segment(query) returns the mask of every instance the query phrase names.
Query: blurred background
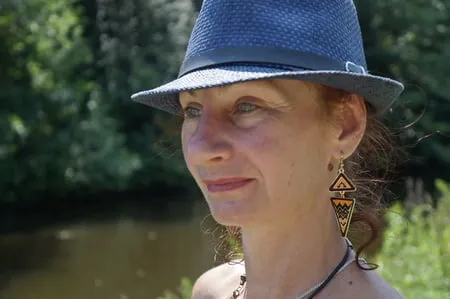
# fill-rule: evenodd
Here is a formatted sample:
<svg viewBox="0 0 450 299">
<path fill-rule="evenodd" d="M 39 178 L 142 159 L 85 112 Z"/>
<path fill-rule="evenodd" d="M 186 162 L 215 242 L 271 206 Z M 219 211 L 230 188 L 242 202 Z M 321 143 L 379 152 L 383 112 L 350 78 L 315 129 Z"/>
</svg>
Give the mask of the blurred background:
<svg viewBox="0 0 450 299">
<path fill-rule="evenodd" d="M 131 102 L 129 97 L 133 92 L 154 87 L 176 76 L 192 26 L 201 4 L 201 0 L 0 0 L 0 298 L 17 299 L 91 299 L 189 298 L 191 282 L 204 271 L 215 264 L 214 253 L 217 235 L 205 205 L 193 181 L 186 171 L 179 148 L 178 133 L 179 119 Z M 357 3 L 370 73 L 396 78 L 405 83 L 406 91 L 386 116 L 386 121 L 395 132 L 396 138 L 408 155 L 397 171 L 389 202 L 391 212 L 386 215 L 386 230 L 371 259 L 381 265 L 378 271 L 408 298 L 450 298 L 450 2 L 446 0 L 392 0 L 361 1 Z"/>
</svg>

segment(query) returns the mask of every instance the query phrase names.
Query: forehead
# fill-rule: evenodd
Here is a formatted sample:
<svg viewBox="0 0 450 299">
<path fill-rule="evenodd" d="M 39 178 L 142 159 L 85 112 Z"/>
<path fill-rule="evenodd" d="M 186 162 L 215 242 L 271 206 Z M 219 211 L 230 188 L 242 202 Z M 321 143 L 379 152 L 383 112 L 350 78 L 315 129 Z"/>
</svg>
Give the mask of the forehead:
<svg viewBox="0 0 450 299">
<path fill-rule="evenodd" d="M 317 91 L 317 88 L 314 88 L 314 84 L 298 80 L 280 79 L 274 79 L 272 80 L 257 80 L 237 83 L 215 87 L 204 89 L 189 90 L 185 92 L 180 93 L 180 98 L 182 98 L 184 94 L 191 98 L 200 99 L 206 96 L 222 96 L 228 93 L 239 92 L 250 92 L 259 93 L 263 95 L 268 92 L 288 96 L 293 94 L 306 93 L 304 92 L 311 93 Z"/>
<path fill-rule="evenodd" d="M 187 91 L 189 95 L 193 97 L 197 97 L 201 95 L 201 93 L 207 92 L 208 91 L 214 92 L 220 95 L 224 94 L 228 92 L 240 89 L 261 88 L 268 88 L 272 87 L 273 89 L 274 85 L 273 82 L 268 80 L 253 80 L 255 81 L 241 82 L 215 87 L 204 89 L 191 90 Z"/>
<path fill-rule="evenodd" d="M 206 89 L 202 89 L 190 90 L 186 91 L 191 97 L 196 98 L 200 97 L 200 95 L 206 91 L 214 91 L 219 94 L 223 94 L 227 92 L 226 91 L 233 87 L 234 84 L 229 84 L 231 85 L 226 85 L 222 86 L 214 87 Z"/>
</svg>

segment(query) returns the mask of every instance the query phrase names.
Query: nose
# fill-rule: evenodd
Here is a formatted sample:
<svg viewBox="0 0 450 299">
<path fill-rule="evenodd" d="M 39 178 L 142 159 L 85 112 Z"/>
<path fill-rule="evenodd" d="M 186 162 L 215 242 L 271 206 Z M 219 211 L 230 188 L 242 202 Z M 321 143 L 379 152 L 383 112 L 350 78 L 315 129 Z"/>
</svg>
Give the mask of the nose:
<svg viewBox="0 0 450 299">
<path fill-rule="evenodd" d="M 216 116 L 207 113 L 203 113 L 199 120 L 195 129 L 192 135 L 188 136 L 185 145 L 185 158 L 189 164 L 201 166 L 210 163 L 222 162 L 228 160 L 232 157 L 233 147 L 228 129 L 227 130 L 228 125 L 225 119 L 221 119 Z"/>
</svg>

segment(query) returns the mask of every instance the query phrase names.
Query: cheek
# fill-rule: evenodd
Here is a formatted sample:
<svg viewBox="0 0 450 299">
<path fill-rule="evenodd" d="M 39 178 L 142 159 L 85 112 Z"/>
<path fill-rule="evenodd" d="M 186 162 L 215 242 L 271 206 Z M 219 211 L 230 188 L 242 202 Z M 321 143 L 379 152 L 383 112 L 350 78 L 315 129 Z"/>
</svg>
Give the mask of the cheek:
<svg viewBox="0 0 450 299">
<path fill-rule="evenodd" d="M 182 127 L 181 134 L 181 142 L 183 154 L 183 156 L 185 156 L 186 150 L 187 142 L 189 138 L 189 135 L 187 131 L 183 128 Z"/>
<path fill-rule="evenodd" d="M 186 155 L 188 148 L 188 144 L 194 133 L 194 130 L 191 125 L 189 125 L 183 124 L 181 132 L 181 143 L 182 147 L 183 157 L 188 169 L 195 178 L 195 173 L 193 173 L 193 169 L 187 155 Z"/>
<path fill-rule="evenodd" d="M 303 150 L 297 146 L 294 137 L 291 132 L 285 132 L 277 136 L 267 136 L 262 140 L 253 156 L 256 159 L 263 177 L 267 193 L 270 198 L 275 198 L 284 196 L 288 190 L 298 178 L 298 174 L 295 174 L 297 168 L 298 158 L 298 154 L 302 152 Z"/>
<path fill-rule="evenodd" d="M 285 188 L 287 180 L 293 160 L 294 149 L 295 145 L 293 140 L 295 139 L 292 130 L 287 130 L 281 126 L 274 126 L 270 125 L 263 125 L 248 131 L 235 137 L 236 143 L 236 151 L 238 156 L 247 161 L 242 161 L 242 163 L 247 163 L 249 167 L 254 168 L 262 180 L 265 188 L 265 192 L 271 197 L 275 194 L 275 186 L 277 190 Z"/>
<path fill-rule="evenodd" d="M 323 149 L 324 144 L 317 128 L 313 127 L 303 126 L 303 130 L 293 130 L 291 126 L 275 130 L 276 134 L 265 134 L 264 138 L 255 139 L 252 146 L 256 149 L 252 156 L 260 171 L 264 181 L 267 195 L 272 201 L 281 202 L 298 201 L 301 196 L 314 196 L 312 193 L 315 188 L 319 188 L 317 183 L 323 174 L 322 168 L 322 164 L 326 165 Z"/>
</svg>

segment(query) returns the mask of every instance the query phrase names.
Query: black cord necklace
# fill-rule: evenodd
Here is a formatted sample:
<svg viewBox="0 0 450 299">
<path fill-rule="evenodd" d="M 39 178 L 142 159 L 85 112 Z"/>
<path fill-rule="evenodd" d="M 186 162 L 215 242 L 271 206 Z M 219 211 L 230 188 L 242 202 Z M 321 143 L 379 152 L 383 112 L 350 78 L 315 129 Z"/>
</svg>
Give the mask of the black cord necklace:
<svg viewBox="0 0 450 299">
<path fill-rule="evenodd" d="M 315 296 L 322 290 L 325 288 L 325 287 L 335 276 L 344 265 L 346 262 L 350 254 L 352 247 L 347 241 L 347 247 L 346 252 L 343 258 L 340 262 L 328 276 L 323 282 L 323 283 L 316 288 L 310 295 L 307 299 L 311 299 Z"/>
<path fill-rule="evenodd" d="M 347 246 L 345 254 L 342 259 L 339 263 L 327 277 L 316 287 L 314 287 L 303 294 L 294 299 L 304 298 L 308 293 L 312 293 L 306 298 L 311 299 L 324 289 L 327 285 L 335 276 L 346 263 L 353 247 L 352 246 L 349 240 L 345 239 L 347 243 Z M 240 284 L 236 290 L 232 294 L 231 299 L 235 299 L 239 297 L 242 293 L 244 289 L 246 281 L 246 276 L 245 274 L 241 276 L 241 280 Z"/>
</svg>

